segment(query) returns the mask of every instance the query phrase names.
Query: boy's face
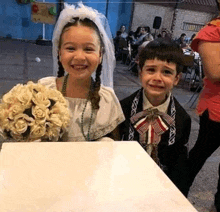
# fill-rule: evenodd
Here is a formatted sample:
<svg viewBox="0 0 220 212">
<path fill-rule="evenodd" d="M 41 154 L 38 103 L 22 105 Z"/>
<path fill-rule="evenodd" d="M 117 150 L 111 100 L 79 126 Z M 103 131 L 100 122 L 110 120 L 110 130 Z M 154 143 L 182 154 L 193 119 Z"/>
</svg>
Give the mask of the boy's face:
<svg viewBox="0 0 220 212">
<path fill-rule="evenodd" d="M 153 60 L 146 60 L 144 65 L 140 73 L 140 77 L 142 85 L 143 89 L 144 87 L 145 94 L 149 101 L 155 106 L 161 104 L 165 101 L 168 94 L 172 89 L 174 86 L 178 84 L 180 78 L 180 74 L 177 75 L 176 67 L 176 63 L 170 63 L 156 59 L 151 59 Z"/>
</svg>

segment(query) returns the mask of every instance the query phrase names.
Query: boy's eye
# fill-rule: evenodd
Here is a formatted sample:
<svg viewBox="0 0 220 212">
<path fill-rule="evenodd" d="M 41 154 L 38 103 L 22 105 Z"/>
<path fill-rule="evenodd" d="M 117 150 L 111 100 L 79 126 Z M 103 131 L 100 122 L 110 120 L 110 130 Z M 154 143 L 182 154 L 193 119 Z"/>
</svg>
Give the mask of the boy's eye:
<svg viewBox="0 0 220 212">
<path fill-rule="evenodd" d="M 169 70 L 164 70 L 164 73 L 169 75 L 174 74 Z"/>
<path fill-rule="evenodd" d="M 154 72 L 156 70 L 153 68 L 149 68 L 145 70 L 148 72 Z"/>
</svg>

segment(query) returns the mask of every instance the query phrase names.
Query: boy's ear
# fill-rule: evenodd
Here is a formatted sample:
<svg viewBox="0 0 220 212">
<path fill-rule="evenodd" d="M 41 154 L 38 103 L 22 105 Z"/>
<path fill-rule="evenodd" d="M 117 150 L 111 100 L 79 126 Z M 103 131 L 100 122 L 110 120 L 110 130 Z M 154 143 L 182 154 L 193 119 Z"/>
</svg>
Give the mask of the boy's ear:
<svg viewBox="0 0 220 212">
<path fill-rule="evenodd" d="M 174 81 L 174 85 L 176 86 L 181 78 L 182 77 L 182 73 L 180 73 L 176 75 Z"/>
<path fill-rule="evenodd" d="M 142 78 L 142 70 L 141 72 L 140 68 L 138 68 L 138 74 L 140 81 Z"/>
</svg>

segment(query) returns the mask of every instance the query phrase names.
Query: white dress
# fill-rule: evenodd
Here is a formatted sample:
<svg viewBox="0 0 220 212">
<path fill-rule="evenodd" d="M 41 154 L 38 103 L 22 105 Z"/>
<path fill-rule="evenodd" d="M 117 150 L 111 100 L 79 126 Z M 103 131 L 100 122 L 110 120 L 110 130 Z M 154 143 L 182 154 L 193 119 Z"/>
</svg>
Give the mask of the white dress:
<svg viewBox="0 0 220 212">
<path fill-rule="evenodd" d="M 113 140 L 105 136 L 109 133 L 112 132 L 117 126 L 125 120 L 125 118 L 118 99 L 115 94 L 112 88 L 103 86 L 101 85 L 99 93 L 100 97 L 100 106 L 99 110 L 94 113 L 91 125 L 89 136 L 91 140 L 97 140 L 101 141 Z M 65 97 L 69 103 L 69 107 L 72 113 L 72 117 L 68 131 L 68 141 L 85 141 L 84 137 L 81 130 L 81 119 L 82 113 L 87 99 Z M 92 103 L 88 102 L 84 113 L 83 126 L 84 131 L 87 136 L 91 113 L 91 104 Z M 46 77 L 39 80 L 38 82 L 51 88 L 56 89 L 56 77 Z"/>
</svg>

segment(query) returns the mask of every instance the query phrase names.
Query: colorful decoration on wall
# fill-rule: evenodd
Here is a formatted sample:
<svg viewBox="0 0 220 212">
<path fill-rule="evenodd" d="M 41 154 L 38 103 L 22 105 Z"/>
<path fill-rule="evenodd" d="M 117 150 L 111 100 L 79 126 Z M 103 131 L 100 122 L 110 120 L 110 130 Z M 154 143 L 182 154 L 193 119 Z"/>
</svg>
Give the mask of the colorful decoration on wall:
<svg viewBox="0 0 220 212">
<path fill-rule="evenodd" d="M 31 4 L 32 12 L 32 21 L 36 23 L 54 24 L 55 24 L 57 12 L 56 5 L 57 4 L 49 3 L 35 2 Z"/>
<path fill-rule="evenodd" d="M 18 2 L 16 3 L 22 4 L 26 4 L 31 3 L 36 1 L 34 0 L 15 0 Z"/>
</svg>

